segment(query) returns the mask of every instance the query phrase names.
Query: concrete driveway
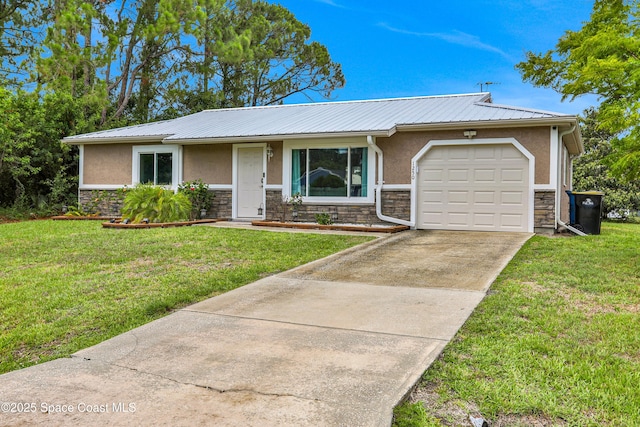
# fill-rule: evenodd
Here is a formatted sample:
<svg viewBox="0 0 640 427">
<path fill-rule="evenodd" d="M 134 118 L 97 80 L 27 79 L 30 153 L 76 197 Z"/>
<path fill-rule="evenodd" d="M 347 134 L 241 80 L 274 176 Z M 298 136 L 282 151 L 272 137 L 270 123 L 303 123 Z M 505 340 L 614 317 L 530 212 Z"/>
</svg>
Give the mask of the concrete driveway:
<svg viewBox="0 0 640 427">
<path fill-rule="evenodd" d="M 521 233 L 498 233 L 409 231 L 366 244 L 257 282 L 197 304 L 65 358 L 0 376 L 0 425 L 104 425 L 329 426 L 386 426 L 391 423 L 393 407 L 412 387 L 483 298 L 490 284 L 530 235 Z"/>
</svg>

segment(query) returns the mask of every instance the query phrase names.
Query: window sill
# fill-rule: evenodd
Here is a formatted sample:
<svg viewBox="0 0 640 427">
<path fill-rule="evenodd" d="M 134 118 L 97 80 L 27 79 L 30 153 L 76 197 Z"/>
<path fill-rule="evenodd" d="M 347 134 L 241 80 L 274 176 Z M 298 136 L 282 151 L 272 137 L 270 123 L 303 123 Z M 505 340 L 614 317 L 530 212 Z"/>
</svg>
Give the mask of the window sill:
<svg viewBox="0 0 640 427">
<path fill-rule="evenodd" d="M 303 205 L 374 205 L 375 201 L 373 200 L 357 198 L 330 199 L 322 198 L 302 198 Z"/>
</svg>

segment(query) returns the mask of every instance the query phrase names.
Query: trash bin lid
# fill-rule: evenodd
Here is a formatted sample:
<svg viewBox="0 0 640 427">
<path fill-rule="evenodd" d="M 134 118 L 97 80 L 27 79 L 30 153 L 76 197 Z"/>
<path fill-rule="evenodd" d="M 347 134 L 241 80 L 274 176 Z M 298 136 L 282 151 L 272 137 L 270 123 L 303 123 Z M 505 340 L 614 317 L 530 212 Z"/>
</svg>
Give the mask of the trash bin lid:
<svg viewBox="0 0 640 427">
<path fill-rule="evenodd" d="M 603 192 L 597 191 L 586 191 L 584 192 L 572 192 L 572 194 L 577 195 L 575 194 L 582 195 L 598 195 L 603 196 L 604 194 Z"/>
</svg>

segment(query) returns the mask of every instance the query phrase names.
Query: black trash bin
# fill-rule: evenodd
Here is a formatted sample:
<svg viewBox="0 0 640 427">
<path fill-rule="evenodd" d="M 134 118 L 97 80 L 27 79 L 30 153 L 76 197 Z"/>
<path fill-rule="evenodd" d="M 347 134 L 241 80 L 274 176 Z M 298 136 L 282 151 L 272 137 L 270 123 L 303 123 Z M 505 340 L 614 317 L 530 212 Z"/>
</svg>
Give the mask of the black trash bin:
<svg viewBox="0 0 640 427">
<path fill-rule="evenodd" d="M 592 191 L 588 192 L 573 192 L 575 207 L 575 223 L 581 226 L 583 230 L 586 234 L 592 234 L 596 235 L 600 234 L 601 227 L 602 209 L 603 209 L 602 202 L 604 194 L 601 192 Z"/>
</svg>

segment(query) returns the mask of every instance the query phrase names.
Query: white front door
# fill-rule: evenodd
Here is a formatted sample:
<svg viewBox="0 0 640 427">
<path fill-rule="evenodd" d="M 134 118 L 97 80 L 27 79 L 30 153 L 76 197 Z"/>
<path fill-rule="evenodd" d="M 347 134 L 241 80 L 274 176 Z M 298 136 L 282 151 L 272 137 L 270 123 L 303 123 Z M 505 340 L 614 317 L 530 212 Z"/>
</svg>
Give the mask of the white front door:
<svg viewBox="0 0 640 427">
<path fill-rule="evenodd" d="M 263 185 L 265 180 L 263 147 L 254 147 L 244 148 L 238 147 L 237 152 L 237 179 L 236 194 L 237 218 L 245 218 L 250 219 L 261 218 L 258 212 L 259 207 L 264 209 L 264 196 Z"/>
</svg>

